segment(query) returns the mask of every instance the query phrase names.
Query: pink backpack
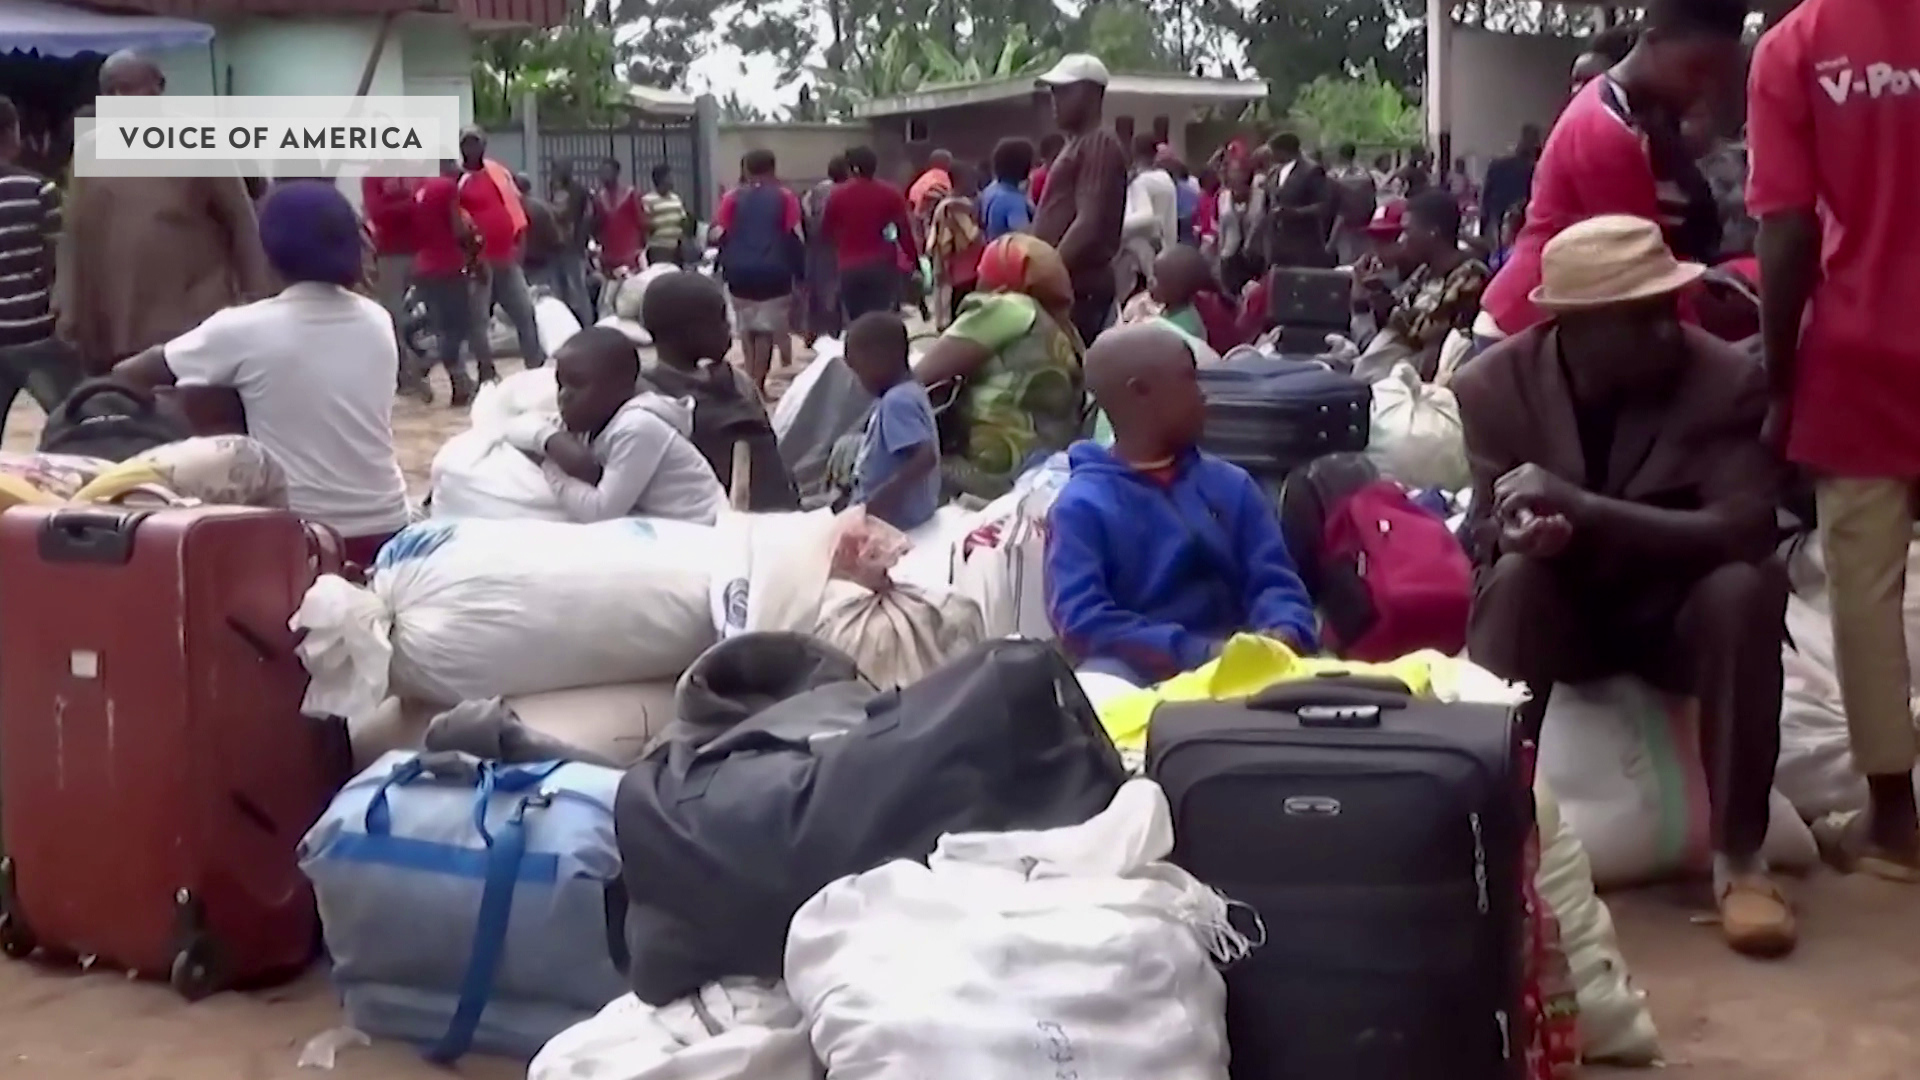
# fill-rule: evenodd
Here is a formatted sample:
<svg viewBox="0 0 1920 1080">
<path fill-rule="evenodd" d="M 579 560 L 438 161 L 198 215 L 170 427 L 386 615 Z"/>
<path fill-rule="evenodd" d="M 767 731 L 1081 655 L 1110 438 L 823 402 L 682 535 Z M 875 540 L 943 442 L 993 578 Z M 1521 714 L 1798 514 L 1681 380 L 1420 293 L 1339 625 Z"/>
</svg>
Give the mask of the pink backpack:
<svg viewBox="0 0 1920 1080">
<path fill-rule="evenodd" d="M 1424 648 L 1456 656 L 1465 646 L 1472 591 L 1472 567 L 1463 549 L 1439 518 L 1413 504 L 1399 485 L 1385 479 L 1369 482 L 1327 507 L 1317 568 L 1319 580 L 1315 598 L 1324 616 L 1327 645 L 1343 658 L 1372 662 L 1388 661 Z"/>
</svg>

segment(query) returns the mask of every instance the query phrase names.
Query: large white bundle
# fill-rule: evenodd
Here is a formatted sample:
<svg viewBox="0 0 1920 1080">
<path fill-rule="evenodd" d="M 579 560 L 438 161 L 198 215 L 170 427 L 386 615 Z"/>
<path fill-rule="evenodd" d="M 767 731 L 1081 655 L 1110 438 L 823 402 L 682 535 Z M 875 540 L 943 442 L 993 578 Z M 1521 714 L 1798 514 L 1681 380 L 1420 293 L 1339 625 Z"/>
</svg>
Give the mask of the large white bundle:
<svg viewBox="0 0 1920 1080">
<path fill-rule="evenodd" d="M 370 711 L 390 694 L 446 706 L 470 699 L 674 678 L 715 638 L 709 607 L 713 529 L 687 523 L 632 518 L 594 524 L 523 521 L 429 521 L 406 528 L 383 548 L 366 590 L 326 576 L 310 590 L 291 624 L 308 632 L 299 649 L 312 677 L 307 698 L 308 712 L 356 717 Z"/>
<path fill-rule="evenodd" d="M 765 987 L 747 980 L 734 980 L 705 986 L 698 995 L 658 1008 L 647 1006 L 630 993 L 615 1000 L 594 1017 L 577 1024 L 550 1040 L 530 1063 L 527 1080 L 818 1080 L 823 1072 L 808 1043 L 799 1011 L 779 986 Z"/>
<path fill-rule="evenodd" d="M 1587 1061 L 1636 1066 L 1653 1065 L 1659 1058 L 1658 1036 L 1643 993 L 1633 985 L 1615 935 L 1610 911 L 1597 895 L 1587 855 L 1563 817 L 1548 784 L 1537 779 L 1535 787 L 1541 854 L 1536 877 L 1537 892 L 1552 910 L 1560 929 L 1562 946 L 1575 985 L 1581 1055 Z"/>
<path fill-rule="evenodd" d="M 1426 384 L 1411 363 L 1396 363 L 1390 374 L 1372 384 L 1371 430 L 1366 453 L 1385 476 L 1413 488 L 1435 488 L 1450 491 L 1466 488 L 1470 482 L 1464 443 L 1464 431 L 1457 402 L 1451 390 Z"/>
<path fill-rule="evenodd" d="M 528 415 L 558 418 L 557 383 L 551 366 L 520 372 L 479 389 L 470 412 L 470 429 L 450 438 L 435 455 L 430 468 L 431 511 L 435 518 L 529 519 L 561 522 L 569 519 L 537 464 L 507 442 L 507 430 L 517 418 Z"/>
<path fill-rule="evenodd" d="M 1709 817 L 1704 771 L 1699 752 L 1697 708 L 1691 703 L 1672 700 L 1630 676 L 1580 686 L 1558 685 L 1552 690 L 1539 747 L 1538 773 L 1552 788 L 1567 824 L 1590 858 L 1594 883 L 1601 888 L 1631 885 L 1707 868 L 1709 855 Z M 1811 832 L 1777 791 L 1771 801 L 1771 821 L 1763 853 L 1775 867 L 1808 868 L 1818 859 Z"/>
<path fill-rule="evenodd" d="M 1832 812 L 1866 809 L 1866 782 L 1853 765 L 1847 719 L 1838 684 L 1830 610 L 1823 556 L 1817 541 L 1808 541 L 1791 560 L 1796 592 L 1789 598 L 1785 622 L 1789 638 L 1781 653 L 1784 679 L 1781 725 L 1781 751 L 1776 771 L 1775 784 L 1803 818 L 1811 820 Z M 1920 676 L 1920 543 L 1909 548 L 1904 614 L 1910 677 Z"/>
<path fill-rule="evenodd" d="M 901 860 L 829 884 L 803 906 L 790 924 L 784 967 L 789 991 L 806 1016 L 811 1041 L 833 1080 L 980 1080 L 984 1078 L 1081 1076 L 1113 1080 L 1226 1080 L 1225 986 L 1213 963 L 1243 955 L 1248 944 L 1228 927 L 1225 900 L 1166 861 L 1174 840 L 1166 798 L 1151 780 L 1126 783 L 1107 810 L 1083 825 L 1055 830 L 945 835 L 927 865 Z"/>
</svg>

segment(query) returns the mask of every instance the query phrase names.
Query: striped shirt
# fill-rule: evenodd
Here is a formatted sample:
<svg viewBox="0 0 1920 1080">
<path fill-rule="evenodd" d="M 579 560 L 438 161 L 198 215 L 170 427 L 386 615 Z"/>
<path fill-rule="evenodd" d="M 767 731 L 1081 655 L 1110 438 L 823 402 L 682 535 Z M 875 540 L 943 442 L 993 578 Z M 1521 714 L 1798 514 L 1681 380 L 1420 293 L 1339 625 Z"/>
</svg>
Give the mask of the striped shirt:
<svg viewBox="0 0 1920 1080">
<path fill-rule="evenodd" d="M 37 174 L 11 165 L 0 165 L 0 347 L 34 344 L 51 338 L 55 324 L 50 303 L 54 246 L 61 227 L 60 194 L 55 183 Z"/>
<path fill-rule="evenodd" d="M 648 192 L 641 199 L 642 207 L 648 226 L 647 246 L 652 249 L 677 248 L 685 234 L 687 213 L 683 202 L 677 193 Z"/>
</svg>

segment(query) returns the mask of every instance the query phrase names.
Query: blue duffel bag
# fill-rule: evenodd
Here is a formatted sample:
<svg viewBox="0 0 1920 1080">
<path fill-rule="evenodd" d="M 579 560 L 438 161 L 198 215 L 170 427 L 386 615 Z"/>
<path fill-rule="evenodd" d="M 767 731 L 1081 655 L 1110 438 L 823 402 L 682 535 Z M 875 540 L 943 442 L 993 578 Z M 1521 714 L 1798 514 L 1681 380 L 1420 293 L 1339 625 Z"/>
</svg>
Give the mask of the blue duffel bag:
<svg viewBox="0 0 1920 1080">
<path fill-rule="evenodd" d="M 608 928 L 625 906 L 611 808 L 622 773 L 592 765 L 554 762 L 508 765 L 454 753 L 391 752 L 343 789 L 300 844 L 301 867 L 312 882 L 347 1023 L 373 1036 L 413 1041 L 434 1061 L 450 1062 L 469 1050 L 529 1059 L 551 1037 L 625 993 L 625 942 Z"/>
</svg>

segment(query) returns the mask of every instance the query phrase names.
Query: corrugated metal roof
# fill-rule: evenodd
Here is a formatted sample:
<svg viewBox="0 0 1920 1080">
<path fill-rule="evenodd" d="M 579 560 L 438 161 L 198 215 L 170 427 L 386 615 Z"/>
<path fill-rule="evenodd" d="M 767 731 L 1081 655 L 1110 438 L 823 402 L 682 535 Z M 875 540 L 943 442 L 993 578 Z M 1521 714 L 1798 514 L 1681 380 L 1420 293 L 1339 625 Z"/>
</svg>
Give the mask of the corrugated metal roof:
<svg viewBox="0 0 1920 1080">
<path fill-rule="evenodd" d="M 577 0 L 114 0 L 97 6 L 161 15 L 203 19 L 240 15 L 341 15 L 403 13 L 458 13 L 470 22 L 498 25 L 555 26 L 564 23 Z"/>
</svg>

